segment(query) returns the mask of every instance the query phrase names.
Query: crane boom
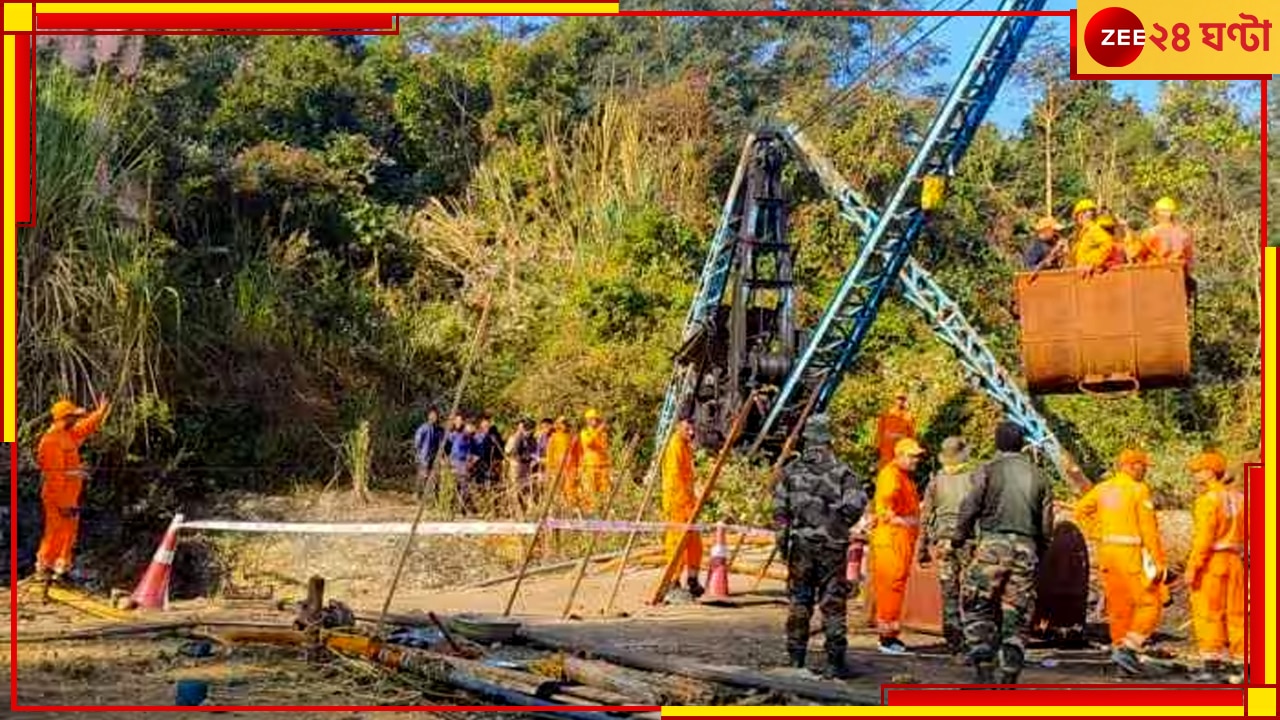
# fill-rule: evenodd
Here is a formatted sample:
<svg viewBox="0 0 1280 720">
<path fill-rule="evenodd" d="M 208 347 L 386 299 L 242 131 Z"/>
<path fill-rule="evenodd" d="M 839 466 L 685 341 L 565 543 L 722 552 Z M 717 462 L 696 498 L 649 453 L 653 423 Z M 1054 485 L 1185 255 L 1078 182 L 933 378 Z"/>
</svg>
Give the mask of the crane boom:
<svg viewBox="0 0 1280 720">
<path fill-rule="evenodd" d="M 993 18 L 937 115 L 904 178 L 873 225 L 853 266 L 848 270 L 807 345 L 771 404 L 759 434 L 767 434 L 784 414 L 796 413 L 806 399 L 798 392 L 803 386 L 817 393 L 815 412 L 825 410 L 844 374 L 854 362 L 884 300 L 905 267 L 928 214 L 921 196 L 926 183 L 950 176 L 969 145 L 1034 24 L 1035 17 L 1002 15 Z M 1003 0 L 1000 12 L 1038 11 L 1043 8 L 1044 0 Z"/>
<path fill-rule="evenodd" d="M 952 347 L 972 381 L 1001 406 L 1010 420 L 1022 427 L 1030 443 L 1047 455 L 1064 478 L 1075 481 L 1076 464 L 1026 394 L 999 362 L 957 304 L 925 268 L 912 258 L 908 258 L 898 277 L 898 288 L 907 301 L 921 311 L 937 336 Z M 879 220 L 879 215 L 836 169 L 833 163 L 811 144 L 799 128 L 789 126 L 781 134 L 788 145 L 815 173 L 826 190 L 839 204 L 842 216 L 854 224 L 864 238 Z"/>
</svg>

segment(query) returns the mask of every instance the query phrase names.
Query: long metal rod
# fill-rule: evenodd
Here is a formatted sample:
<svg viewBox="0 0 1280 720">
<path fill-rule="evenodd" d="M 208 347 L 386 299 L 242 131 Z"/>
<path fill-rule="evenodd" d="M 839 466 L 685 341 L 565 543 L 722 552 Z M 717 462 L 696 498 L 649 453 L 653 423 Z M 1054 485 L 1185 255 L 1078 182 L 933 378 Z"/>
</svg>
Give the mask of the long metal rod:
<svg viewBox="0 0 1280 720">
<path fill-rule="evenodd" d="M 743 429 L 756 399 L 754 392 L 743 402 L 717 457 L 714 465 L 688 519 L 689 524 L 695 523 L 706 501 L 712 492 L 727 460 Z M 690 540 L 691 532 L 681 532 L 680 537 L 671 555 L 667 560 L 665 569 L 650 599 L 650 604 L 655 605 L 661 603 L 670 584 L 674 578 L 677 568 L 682 562 L 682 557 L 685 547 Z"/>
<path fill-rule="evenodd" d="M 629 442 L 624 455 L 624 459 L 620 466 L 620 471 L 612 480 L 610 484 L 610 490 L 602 512 L 602 518 L 607 521 L 611 519 L 615 500 L 619 489 L 629 479 L 631 467 L 640 436 L 636 436 Z M 592 532 L 588 538 L 588 545 L 577 567 L 574 579 L 561 615 L 562 619 L 567 618 L 570 614 L 582 581 L 594 552 L 600 533 Z"/>
</svg>

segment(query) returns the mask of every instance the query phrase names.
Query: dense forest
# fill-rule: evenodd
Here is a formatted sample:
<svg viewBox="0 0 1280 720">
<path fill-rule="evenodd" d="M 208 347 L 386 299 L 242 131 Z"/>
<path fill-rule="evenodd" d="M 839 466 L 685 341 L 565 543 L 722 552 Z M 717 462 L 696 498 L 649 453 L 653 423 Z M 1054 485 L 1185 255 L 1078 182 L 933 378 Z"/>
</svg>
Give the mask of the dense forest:
<svg viewBox="0 0 1280 720">
<path fill-rule="evenodd" d="M 474 354 L 463 407 L 492 412 L 505 431 L 515 420 L 599 408 L 612 419 L 617 444 L 651 433 L 699 269 L 746 132 L 760 121 L 808 119 L 807 133 L 870 198 L 884 198 L 901 174 L 940 94 L 928 81 L 947 49 L 924 42 L 891 66 L 865 76 L 911 19 L 821 18 L 578 17 L 497 25 L 478 20 L 407 18 L 398 37 L 41 37 L 37 126 L 38 226 L 21 232 L 19 248 L 20 440 L 26 468 L 52 398 L 107 393 L 117 402 L 111 421 L 89 451 L 97 473 L 89 504 L 123 510 L 172 509 L 229 491 L 273 492 L 366 474 L 374 488 L 404 486 L 412 473 L 409 440 L 428 403 L 445 406 Z M 1063 52 L 1042 39 L 1026 49 L 1011 90 L 1034 96 L 1034 109 L 1015 133 L 983 128 L 915 255 L 951 291 L 1009 368 L 1019 366 L 1011 280 L 1031 224 L 1049 208 L 1064 221 L 1075 199 L 1096 196 L 1140 226 L 1153 199 L 1175 195 L 1198 237 L 1200 297 L 1194 320 L 1194 388 L 1119 399 L 1045 397 L 1044 412 L 1096 477 L 1124 444 L 1141 443 L 1157 456 L 1153 480 L 1167 506 L 1189 501 L 1186 457 L 1209 444 L 1237 458 L 1256 449 L 1260 438 L 1259 134 L 1256 112 L 1240 111 L 1240 84 L 1165 82 L 1152 112 L 1100 82 L 1071 82 Z M 891 300 L 832 408 L 840 453 L 867 472 L 872 420 L 898 385 L 910 388 L 928 444 L 961 431 L 986 450 L 999 410 L 968 387 L 949 351 L 905 304 Z M 854 237 L 811 177 L 792 172 L 791 237 L 800 245 L 801 314 L 812 323 L 843 271 Z"/>
</svg>

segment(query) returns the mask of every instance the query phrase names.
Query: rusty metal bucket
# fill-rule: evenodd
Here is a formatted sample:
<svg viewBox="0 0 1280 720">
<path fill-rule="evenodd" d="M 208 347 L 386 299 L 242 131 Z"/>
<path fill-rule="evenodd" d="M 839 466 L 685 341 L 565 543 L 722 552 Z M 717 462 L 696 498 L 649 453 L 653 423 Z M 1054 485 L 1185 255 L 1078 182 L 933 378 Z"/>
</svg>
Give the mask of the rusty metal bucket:
<svg viewBox="0 0 1280 720">
<path fill-rule="evenodd" d="M 1130 391 L 1187 385 L 1191 376 L 1190 336 L 1185 273 L 1180 263 L 1123 266 L 1086 278 L 1077 270 L 1044 271 L 1016 276 L 1016 293 L 1020 317 L 1023 370 L 1030 390 L 1038 394 Z"/>
</svg>

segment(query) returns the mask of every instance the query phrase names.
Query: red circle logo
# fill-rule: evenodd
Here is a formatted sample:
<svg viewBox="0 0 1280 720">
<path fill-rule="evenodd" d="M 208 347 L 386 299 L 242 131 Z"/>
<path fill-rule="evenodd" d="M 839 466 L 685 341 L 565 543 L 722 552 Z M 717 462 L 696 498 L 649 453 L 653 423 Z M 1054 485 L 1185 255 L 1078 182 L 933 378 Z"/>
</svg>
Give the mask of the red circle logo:
<svg viewBox="0 0 1280 720">
<path fill-rule="evenodd" d="M 1089 21 L 1084 32 L 1085 45 L 1090 56 L 1101 65 L 1108 67 L 1121 67 L 1129 65 L 1139 57 L 1146 41 L 1144 27 L 1138 17 L 1132 12 L 1124 8 L 1112 7 L 1097 12 Z"/>
</svg>

